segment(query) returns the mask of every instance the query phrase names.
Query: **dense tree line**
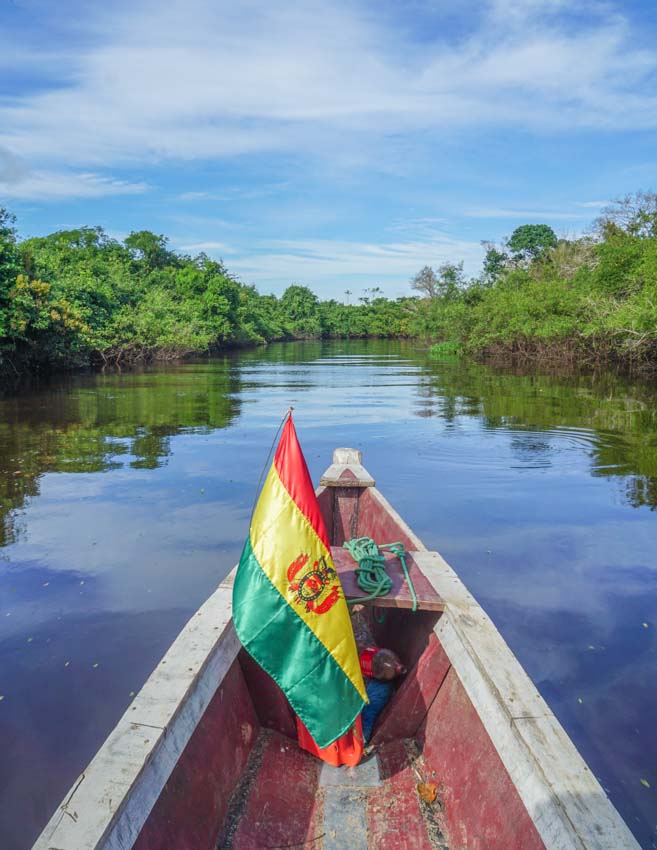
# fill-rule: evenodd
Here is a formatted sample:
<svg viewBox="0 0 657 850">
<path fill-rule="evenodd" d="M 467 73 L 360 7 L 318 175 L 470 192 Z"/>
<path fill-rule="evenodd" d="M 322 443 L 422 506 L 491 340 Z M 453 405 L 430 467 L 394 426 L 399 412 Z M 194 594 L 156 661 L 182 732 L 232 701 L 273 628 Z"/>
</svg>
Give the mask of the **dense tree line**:
<svg viewBox="0 0 657 850">
<path fill-rule="evenodd" d="M 657 193 L 641 192 L 608 205 L 587 235 L 574 239 L 559 239 L 547 225 L 523 225 L 501 246 L 485 243 L 486 253 L 481 276 L 467 282 L 458 277 L 459 267 L 448 264 L 437 271 L 438 291 L 425 297 L 413 331 L 437 340 L 436 353 L 463 351 L 481 354 L 507 354 L 583 362 L 615 361 L 642 367 L 657 365 Z M 416 275 L 411 284 L 422 292 L 422 282 Z M 426 279 L 427 269 L 419 273 Z"/>
<path fill-rule="evenodd" d="M 289 339 L 328 337 L 399 336 L 409 333 L 404 301 L 396 302 L 380 297 L 380 290 L 367 291 L 358 304 L 350 305 L 333 300 L 321 302 L 306 286 L 290 285 L 281 297 L 260 294 L 254 286 L 242 283 L 222 265 L 203 254 L 191 257 L 170 250 L 166 237 L 145 231 L 131 233 L 123 242 L 111 238 L 100 227 L 86 227 L 19 241 L 12 214 L 0 207 L 0 357 L 5 367 L 17 369 L 125 362 L 174 358 L 233 346 Z"/>
<path fill-rule="evenodd" d="M 191 257 L 170 250 L 166 237 L 146 231 L 133 232 L 121 243 L 97 227 L 86 227 L 20 241 L 12 214 L 0 207 L 0 368 L 16 370 L 163 359 L 214 351 L 230 346 L 300 338 L 414 337 L 437 342 L 436 350 L 598 360 L 611 358 L 643 365 L 657 363 L 657 194 L 640 192 L 606 208 L 589 234 L 575 239 L 560 239 L 546 224 L 528 224 L 516 229 L 502 245 L 484 243 L 486 253 L 480 276 L 467 280 L 461 263 L 446 262 L 434 269 L 427 265 L 410 281 L 414 295 L 389 301 L 378 287 L 367 290 L 351 305 L 351 292 L 345 292 L 347 304 L 337 300 L 320 301 L 307 286 L 290 285 L 280 297 L 260 294 L 255 287 L 239 281 L 222 264 L 202 254 Z"/>
</svg>

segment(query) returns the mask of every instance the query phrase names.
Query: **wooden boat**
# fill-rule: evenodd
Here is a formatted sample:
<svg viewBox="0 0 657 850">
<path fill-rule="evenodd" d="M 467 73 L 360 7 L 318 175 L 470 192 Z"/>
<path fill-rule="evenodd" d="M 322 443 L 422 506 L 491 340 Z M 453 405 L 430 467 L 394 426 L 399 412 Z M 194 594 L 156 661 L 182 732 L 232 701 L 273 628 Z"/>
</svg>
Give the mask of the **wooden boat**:
<svg viewBox="0 0 657 850">
<path fill-rule="evenodd" d="M 334 768 L 298 748 L 293 714 L 279 688 L 241 650 L 231 619 L 232 572 L 187 624 L 83 774 L 77 780 L 35 844 L 33 850 L 189 850 L 291 848 L 370 850 L 449 848 L 456 850 L 620 850 L 639 846 L 576 749 L 486 614 L 440 555 L 427 549 L 375 487 L 356 450 L 339 449 L 316 491 L 347 596 L 357 593 L 350 556 L 341 547 L 344 540 L 366 535 L 382 542 L 401 540 L 410 553 L 408 562 L 419 600 L 418 611 L 412 612 L 409 590 L 392 560 L 393 593 L 377 602 L 388 614 L 377 635 L 380 645 L 396 649 L 409 671 L 376 723 L 371 752 L 356 768 Z"/>
</svg>

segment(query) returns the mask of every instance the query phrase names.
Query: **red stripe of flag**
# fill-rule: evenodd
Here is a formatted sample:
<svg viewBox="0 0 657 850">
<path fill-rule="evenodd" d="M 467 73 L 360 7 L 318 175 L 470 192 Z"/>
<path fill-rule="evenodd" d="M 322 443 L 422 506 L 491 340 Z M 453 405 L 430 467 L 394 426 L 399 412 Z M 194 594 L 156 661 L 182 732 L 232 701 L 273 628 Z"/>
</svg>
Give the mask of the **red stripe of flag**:
<svg viewBox="0 0 657 850">
<path fill-rule="evenodd" d="M 301 511 L 306 517 L 325 546 L 330 550 L 330 544 L 306 462 L 300 447 L 291 415 L 287 419 L 274 459 L 274 463 L 279 476 L 284 486 Z"/>
</svg>

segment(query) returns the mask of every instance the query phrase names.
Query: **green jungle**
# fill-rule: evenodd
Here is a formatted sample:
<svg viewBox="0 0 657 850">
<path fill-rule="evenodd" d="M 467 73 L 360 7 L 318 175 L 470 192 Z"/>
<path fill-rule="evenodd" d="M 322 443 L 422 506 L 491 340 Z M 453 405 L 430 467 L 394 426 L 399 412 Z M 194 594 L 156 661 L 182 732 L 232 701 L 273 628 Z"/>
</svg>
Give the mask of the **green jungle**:
<svg viewBox="0 0 657 850">
<path fill-rule="evenodd" d="M 345 303 L 337 300 L 321 301 L 307 286 L 291 284 L 280 297 L 260 294 L 254 286 L 240 281 L 222 263 L 202 254 L 192 257 L 169 250 L 167 237 L 146 231 L 133 232 L 122 242 L 110 237 L 99 227 L 86 227 L 20 240 L 13 214 L 0 206 L 0 373 L 6 374 L 173 359 L 214 352 L 231 347 L 294 339 L 347 338 L 410 338 L 426 341 L 438 356 L 458 354 L 535 359 L 584 365 L 615 363 L 631 369 L 653 369 L 657 364 L 657 193 L 641 191 L 610 204 L 582 237 L 560 239 L 547 224 L 520 225 L 501 245 L 483 241 L 485 256 L 479 277 L 467 279 L 460 261 L 422 268 L 409 282 L 409 295 L 390 301 L 378 286 L 366 290 L 351 303 L 353 292 L 345 291 Z"/>
</svg>

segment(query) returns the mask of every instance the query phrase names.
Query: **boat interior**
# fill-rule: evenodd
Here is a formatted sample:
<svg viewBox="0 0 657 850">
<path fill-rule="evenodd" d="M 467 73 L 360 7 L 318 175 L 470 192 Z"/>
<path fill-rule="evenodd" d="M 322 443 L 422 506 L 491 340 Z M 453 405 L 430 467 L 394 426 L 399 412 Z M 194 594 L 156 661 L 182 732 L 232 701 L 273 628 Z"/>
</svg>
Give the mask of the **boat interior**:
<svg viewBox="0 0 657 850">
<path fill-rule="evenodd" d="M 319 489 L 319 501 L 346 597 L 361 595 L 354 578 L 355 562 L 342 546 L 344 540 L 367 535 L 381 543 L 402 541 L 408 553 L 407 563 L 417 596 L 417 610 L 412 610 L 413 602 L 398 560 L 389 554 L 388 572 L 394 580 L 389 596 L 376 600 L 378 615 L 374 620 L 376 644 L 396 651 L 408 672 L 395 683 L 395 692 L 377 720 L 365 755 L 357 767 L 333 767 L 298 747 L 294 713 L 276 683 L 241 649 L 134 845 L 140 850 L 162 847 L 162 828 L 167 828 L 170 847 L 216 848 L 223 850 L 281 850 L 285 848 L 311 848 L 315 850 L 419 850 L 522 847 L 526 850 L 544 847 L 434 631 L 445 605 L 416 562 L 417 551 L 425 548 L 375 490 L 344 479 L 342 487 L 328 486 Z M 171 806 L 191 807 L 197 815 L 194 823 Z M 199 759 L 207 763 L 199 773 Z"/>
<path fill-rule="evenodd" d="M 85 771 L 79 776 L 32 850 L 293 850 L 437 850 L 637 850 L 638 845 L 597 781 L 492 622 L 438 552 L 430 552 L 375 487 L 356 450 L 338 449 L 316 492 L 346 598 L 363 597 L 355 579 L 356 564 L 343 542 L 367 535 L 379 544 L 401 542 L 417 600 L 416 605 L 398 559 L 388 552 L 386 566 L 393 583 L 389 595 L 369 601 L 379 610 L 373 626 L 375 643 L 397 653 L 406 669 L 377 719 L 365 755 L 356 767 L 332 767 L 299 747 L 294 713 L 276 683 L 242 650 L 232 620 L 233 570 L 188 622 Z"/>
</svg>

